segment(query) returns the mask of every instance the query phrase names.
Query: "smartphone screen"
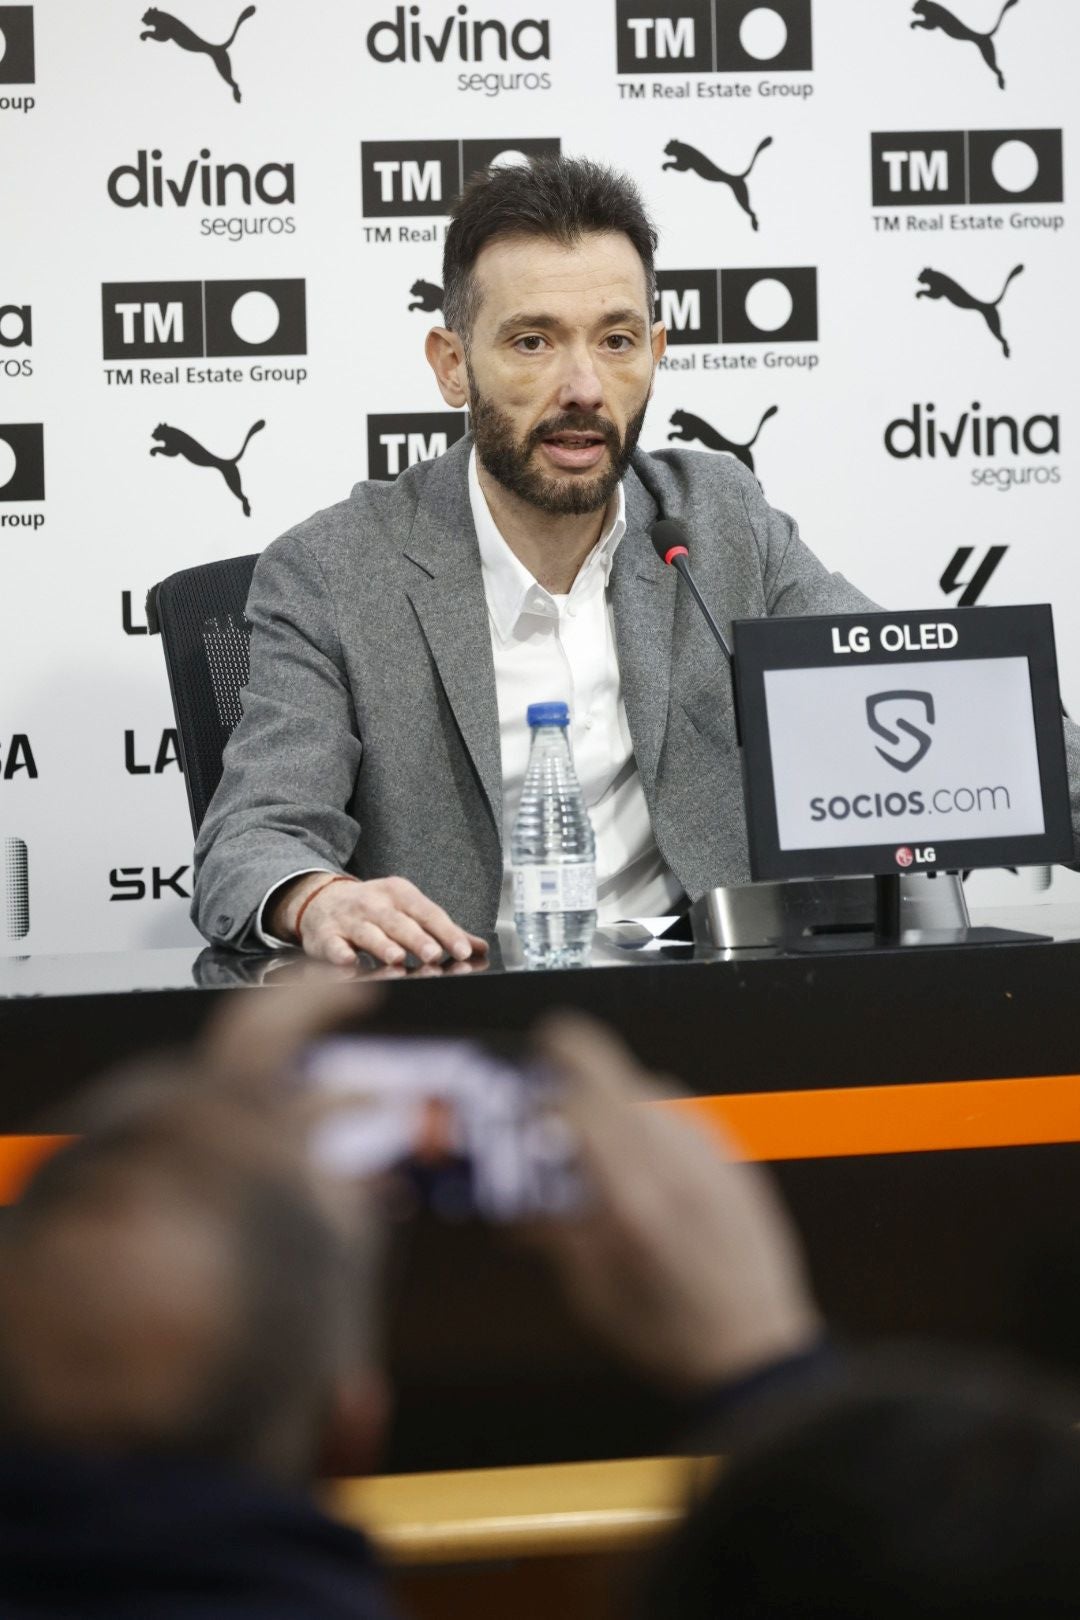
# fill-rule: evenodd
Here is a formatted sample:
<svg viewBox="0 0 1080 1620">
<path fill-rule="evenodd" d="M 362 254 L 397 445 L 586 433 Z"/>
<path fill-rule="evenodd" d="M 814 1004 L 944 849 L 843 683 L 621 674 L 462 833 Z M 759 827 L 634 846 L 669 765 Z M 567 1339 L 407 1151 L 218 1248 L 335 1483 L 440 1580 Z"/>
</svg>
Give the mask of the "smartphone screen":
<svg viewBox="0 0 1080 1620">
<path fill-rule="evenodd" d="M 318 1166 L 332 1174 L 354 1178 L 394 1175 L 411 1189 L 419 1205 L 446 1219 L 503 1222 L 572 1214 L 582 1207 L 583 1192 L 574 1136 L 559 1108 L 557 1082 L 538 1065 L 518 1065 L 475 1042 L 342 1035 L 310 1048 L 303 1070 L 307 1080 L 332 1105 L 312 1128 L 311 1147 Z"/>
</svg>

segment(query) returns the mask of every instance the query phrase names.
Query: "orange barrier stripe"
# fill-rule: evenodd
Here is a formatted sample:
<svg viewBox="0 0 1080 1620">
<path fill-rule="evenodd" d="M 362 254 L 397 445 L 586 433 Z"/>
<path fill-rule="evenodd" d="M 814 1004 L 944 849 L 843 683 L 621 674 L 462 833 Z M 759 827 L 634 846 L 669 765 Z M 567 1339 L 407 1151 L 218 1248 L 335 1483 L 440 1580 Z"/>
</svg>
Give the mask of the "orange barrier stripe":
<svg viewBox="0 0 1080 1620">
<path fill-rule="evenodd" d="M 72 1141 L 73 1137 L 66 1135 L 14 1135 L 0 1137 L 0 1205 L 14 1202 L 39 1166 L 48 1158 Z"/>
<path fill-rule="evenodd" d="M 1080 1074 L 1024 1078 L 808 1090 L 673 1099 L 657 1104 L 703 1122 L 720 1132 L 727 1148 L 750 1160 L 782 1160 L 1080 1142 Z M 0 1136 L 0 1205 L 13 1202 L 41 1162 L 74 1139 L 68 1135 Z"/>
<path fill-rule="evenodd" d="M 659 1104 L 718 1128 L 731 1148 L 749 1160 L 778 1160 L 1080 1142 L 1080 1075 L 1055 1076 L 762 1093 L 677 1099 Z"/>
</svg>

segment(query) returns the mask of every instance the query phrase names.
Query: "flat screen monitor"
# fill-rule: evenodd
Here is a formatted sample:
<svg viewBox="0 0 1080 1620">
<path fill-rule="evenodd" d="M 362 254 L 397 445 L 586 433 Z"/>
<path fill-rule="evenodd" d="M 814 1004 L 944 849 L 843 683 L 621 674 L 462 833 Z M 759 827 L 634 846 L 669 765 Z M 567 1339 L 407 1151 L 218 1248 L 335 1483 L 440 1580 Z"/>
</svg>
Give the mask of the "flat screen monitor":
<svg viewBox="0 0 1080 1620">
<path fill-rule="evenodd" d="M 743 749 L 751 867 L 755 879 L 1041 864 L 1073 859 L 1074 853 L 1051 610 L 1048 605 L 738 621 L 734 627 L 736 694 Z"/>
</svg>

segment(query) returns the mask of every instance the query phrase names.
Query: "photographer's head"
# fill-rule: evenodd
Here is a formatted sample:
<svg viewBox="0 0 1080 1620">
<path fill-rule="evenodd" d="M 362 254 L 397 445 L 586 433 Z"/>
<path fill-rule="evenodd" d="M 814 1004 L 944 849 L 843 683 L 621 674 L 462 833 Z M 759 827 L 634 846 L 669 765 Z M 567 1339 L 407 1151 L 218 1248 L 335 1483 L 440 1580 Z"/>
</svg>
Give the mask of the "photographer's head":
<svg viewBox="0 0 1080 1620">
<path fill-rule="evenodd" d="M 1080 1444 L 1073 1428 L 1076 1413 L 1069 1398 L 1012 1369 L 958 1364 L 936 1352 L 926 1363 L 873 1359 L 860 1370 L 849 1370 L 830 1397 L 799 1415 L 789 1414 L 747 1444 L 669 1543 L 653 1572 L 643 1614 L 652 1620 L 770 1620 L 779 1614 L 912 1620 L 917 1616 L 1002 1616 L 1002 1620 L 1075 1613 L 1080 1597 Z"/>
<path fill-rule="evenodd" d="M 510 494 L 549 514 L 579 514 L 603 510 L 628 464 L 640 433 L 657 363 L 664 350 L 664 326 L 653 320 L 655 231 L 629 178 L 586 160 L 555 157 L 482 171 L 468 183 L 454 209 L 444 251 L 444 306 L 447 325 L 428 334 L 426 352 L 448 405 L 469 407 L 480 464 Z"/>
<path fill-rule="evenodd" d="M 340 1414 L 350 1417 L 354 1441 L 367 1416 L 372 1432 L 359 1442 L 371 1451 L 380 1399 L 370 1340 L 373 1297 L 371 1246 L 364 1231 L 346 1237 L 323 1205 L 300 1146 L 251 1100 L 166 1090 L 151 1106 L 125 1108 L 45 1165 L 5 1220 L 0 1236 L 0 1437 L 30 1444 L 126 1454 L 199 1457 L 296 1483 L 312 1478 Z"/>
</svg>

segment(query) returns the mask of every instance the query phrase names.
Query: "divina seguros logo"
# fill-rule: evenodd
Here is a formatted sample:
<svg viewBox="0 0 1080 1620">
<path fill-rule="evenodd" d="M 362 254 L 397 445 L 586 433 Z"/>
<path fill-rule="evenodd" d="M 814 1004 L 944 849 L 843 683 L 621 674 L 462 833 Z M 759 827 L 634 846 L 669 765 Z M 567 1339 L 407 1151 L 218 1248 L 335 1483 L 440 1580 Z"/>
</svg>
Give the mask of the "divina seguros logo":
<svg viewBox="0 0 1080 1620">
<path fill-rule="evenodd" d="M 193 383 L 284 382 L 298 385 L 307 379 L 307 368 L 263 364 L 258 357 L 306 355 L 306 299 L 303 279 L 233 280 L 104 283 L 102 287 L 103 356 L 106 361 L 147 360 L 159 362 L 159 367 L 106 368 L 105 375 L 109 385 Z M 196 358 L 249 358 L 247 372 L 237 366 L 171 366 L 164 370 L 161 363 Z"/>
<path fill-rule="evenodd" d="M 534 64 L 551 60 L 550 23 L 545 17 L 472 17 L 466 4 L 459 4 L 451 14 L 430 5 L 397 5 L 391 15 L 372 23 L 366 34 L 367 53 L 379 64 L 465 64 L 471 70 L 457 72 L 457 90 L 492 97 L 504 92 L 550 90 L 552 81 L 548 69 L 530 66 L 510 68 L 508 64 Z M 506 64 L 506 69 L 496 67 L 495 63 Z"/>
<path fill-rule="evenodd" d="M 296 203 L 294 163 L 271 160 L 253 168 L 241 162 L 213 162 L 210 148 L 203 146 L 197 156 L 171 163 L 159 148 L 137 150 L 134 162 L 118 164 L 108 175 L 106 189 L 112 204 L 123 209 L 186 209 L 190 204 L 215 211 L 246 209 L 259 204 L 276 209 Z M 253 235 L 294 235 L 297 225 L 291 214 L 246 215 L 233 212 L 226 216 L 205 216 L 200 219 L 200 234 L 238 241 Z"/>
<path fill-rule="evenodd" d="M 32 307 L 28 304 L 0 303 L 0 351 L 10 351 L 32 347 Z M 10 352 L 2 352 L 0 356 L 0 378 L 23 378 L 33 376 L 33 364 L 29 355 L 17 355 Z"/>
<path fill-rule="evenodd" d="M 1027 416 L 985 414 L 981 402 L 977 400 L 949 420 L 939 420 L 937 406 L 934 401 L 912 403 L 909 415 L 898 417 L 887 424 L 883 434 L 884 449 L 893 460 L 912 461 L 943 459 L 960 463 L 971 460 L 970 481 L 973 487 L 992 488 L 1004 493 L 1021 486 L 1058 485 L 1062 480 L 1060 465 L 1044 462 L 1013 466 L 985 465 L 1003 458 L 1029 455 L 1041 458 L 1061 453 L 1061 422 L 1057 413 L 1038 413 Z"/>
</svg>

